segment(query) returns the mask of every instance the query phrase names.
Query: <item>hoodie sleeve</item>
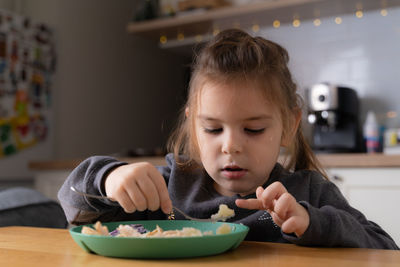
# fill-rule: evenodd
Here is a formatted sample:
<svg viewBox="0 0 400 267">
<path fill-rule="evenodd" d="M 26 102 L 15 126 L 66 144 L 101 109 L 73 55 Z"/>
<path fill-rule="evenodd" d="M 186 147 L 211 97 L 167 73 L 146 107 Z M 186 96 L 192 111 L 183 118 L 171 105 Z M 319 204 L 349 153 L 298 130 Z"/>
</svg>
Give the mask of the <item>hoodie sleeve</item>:
<svg viewBox="0 0 400 267">
<path fill-rule="evenodd" d="M 87 198 L 76 193 L 69 188 L 73 186 L 78 190 L 91 194 L 106 196 L 101 187 L 102 179 L 113 169 L 126 163 L 117 160 L 111 157 L 97 156 L 93 156 L 80 163 L 70 174 L 58 192 L 58 198 L 67 218 L 68 222 L 74 224 L 80 224 L 93 222 L 100 219 L 102 217 L 116 215 L 121 208 L 117 203 L 111 201 Z"/>
<path fill-rule="evenodd" d="M 359 211 L 350 206 L 335 184 L 317 177 L 311 180 L 310 191 L 310 201 L 299 201 L 299 203 L 307 209 L 310 217 L 310 223 L 308 228 L 304 234 L 299 238 L 293 235 L 283 234 L 286 240 L 299 245 L 312 246 L 337 247 L 352 247 L 382 249 L 399 249 L 391 237 L 381 228 L 373 222 L 367 220 L 365 216 Z"/>
</svg>

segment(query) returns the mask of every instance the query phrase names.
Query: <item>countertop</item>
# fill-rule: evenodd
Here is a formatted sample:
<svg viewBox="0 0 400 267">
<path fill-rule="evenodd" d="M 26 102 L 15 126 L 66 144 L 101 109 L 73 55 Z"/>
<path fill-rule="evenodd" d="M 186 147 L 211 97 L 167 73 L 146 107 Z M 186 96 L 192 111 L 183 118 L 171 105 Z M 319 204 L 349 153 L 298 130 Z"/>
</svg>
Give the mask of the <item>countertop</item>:
<svg viewBox="0 0 400 267">
<path fill-rule="evenodd" d="M 317 157 L 325 168 L 380 168 L 378 167 L 400 168 L 400 155 L 388 155 L 380 153 L 375 154 L 353 153 L 346 154 L 317 154 Z M 53 160 L 31 161 L 29 164 L 29 168 L 36 171 L 65 170 L 69 170 L 74 168 L 84 159 L 67 159 L 63 160 Z M 130 158 L 118 158 L 121 160 L 130 163 L 146 161 L 156 165 L 165 165 L 164 157 L 134 157 Z"/>
</svg>

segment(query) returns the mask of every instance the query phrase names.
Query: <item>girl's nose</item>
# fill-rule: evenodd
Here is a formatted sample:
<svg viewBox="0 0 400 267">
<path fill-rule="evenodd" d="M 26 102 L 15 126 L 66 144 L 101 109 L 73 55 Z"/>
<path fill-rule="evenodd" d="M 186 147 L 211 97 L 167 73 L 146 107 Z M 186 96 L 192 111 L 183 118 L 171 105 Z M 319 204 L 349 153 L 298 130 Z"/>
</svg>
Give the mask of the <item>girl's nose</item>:
<svg viewBox="0 0 400 267">
<path fill-rule="evenodd" d="M 225 154 L 234 154 L 242 152 L 242 148 L 241 143 L 239 139 L 234 137 L 233 134 L 227 134 L 224 139 L 224 141 L 222 147 L 222 152 Z"/>
</svg>

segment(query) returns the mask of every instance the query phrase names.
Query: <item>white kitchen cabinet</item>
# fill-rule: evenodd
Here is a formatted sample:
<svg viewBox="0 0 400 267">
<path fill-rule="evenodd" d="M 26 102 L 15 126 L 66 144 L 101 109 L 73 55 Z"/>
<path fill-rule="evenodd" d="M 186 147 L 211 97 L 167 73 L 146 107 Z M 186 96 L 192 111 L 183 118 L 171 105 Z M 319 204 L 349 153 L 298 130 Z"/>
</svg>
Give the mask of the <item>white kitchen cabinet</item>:
<svg viewBox="0 0 400 267">
<path fill-rule="evenodd" d="M 397 245 L 400 245 L 400 211 L 399 207 L 400 203 L 400 168 L 395 167 L 393 168 L 331 168 L 327 169 L 328 174 L 332 182 L 336 184 L 349 202 L 351 206 L 359 210 L 370 220 L 378 224 L 387 232 L 388 232 L 395 241 Z"/>
</svg>

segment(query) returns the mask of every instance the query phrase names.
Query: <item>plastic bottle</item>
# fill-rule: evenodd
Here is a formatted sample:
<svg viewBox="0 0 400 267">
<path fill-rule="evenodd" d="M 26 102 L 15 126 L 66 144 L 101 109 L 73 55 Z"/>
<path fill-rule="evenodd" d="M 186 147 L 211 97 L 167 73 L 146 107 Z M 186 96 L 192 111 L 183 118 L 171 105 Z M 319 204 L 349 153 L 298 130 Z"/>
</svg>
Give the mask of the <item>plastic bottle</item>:
<svg viewBox="0 0 400 267">
<path fill-rule="evenodd" d="M 379 125 L 376 118 L 375 113 L 372 111 L 368 111 L 365 122 L 363 127 L 363 131 L 365 142 L 366 140 L 366 145 L 367 153 L 375 153 L 379 151 L 380 143 Z"/>
<path fill-rule="evenodd" d="M 398 119 L 397 112 L 393 111 L 390 111 L 386 113 L 386 121 L 387 129 L 385 130 L 384 137 L 384 151 L 382 151 L 386 154 L 400 154 L 400 122 Z"/>
</svg>

